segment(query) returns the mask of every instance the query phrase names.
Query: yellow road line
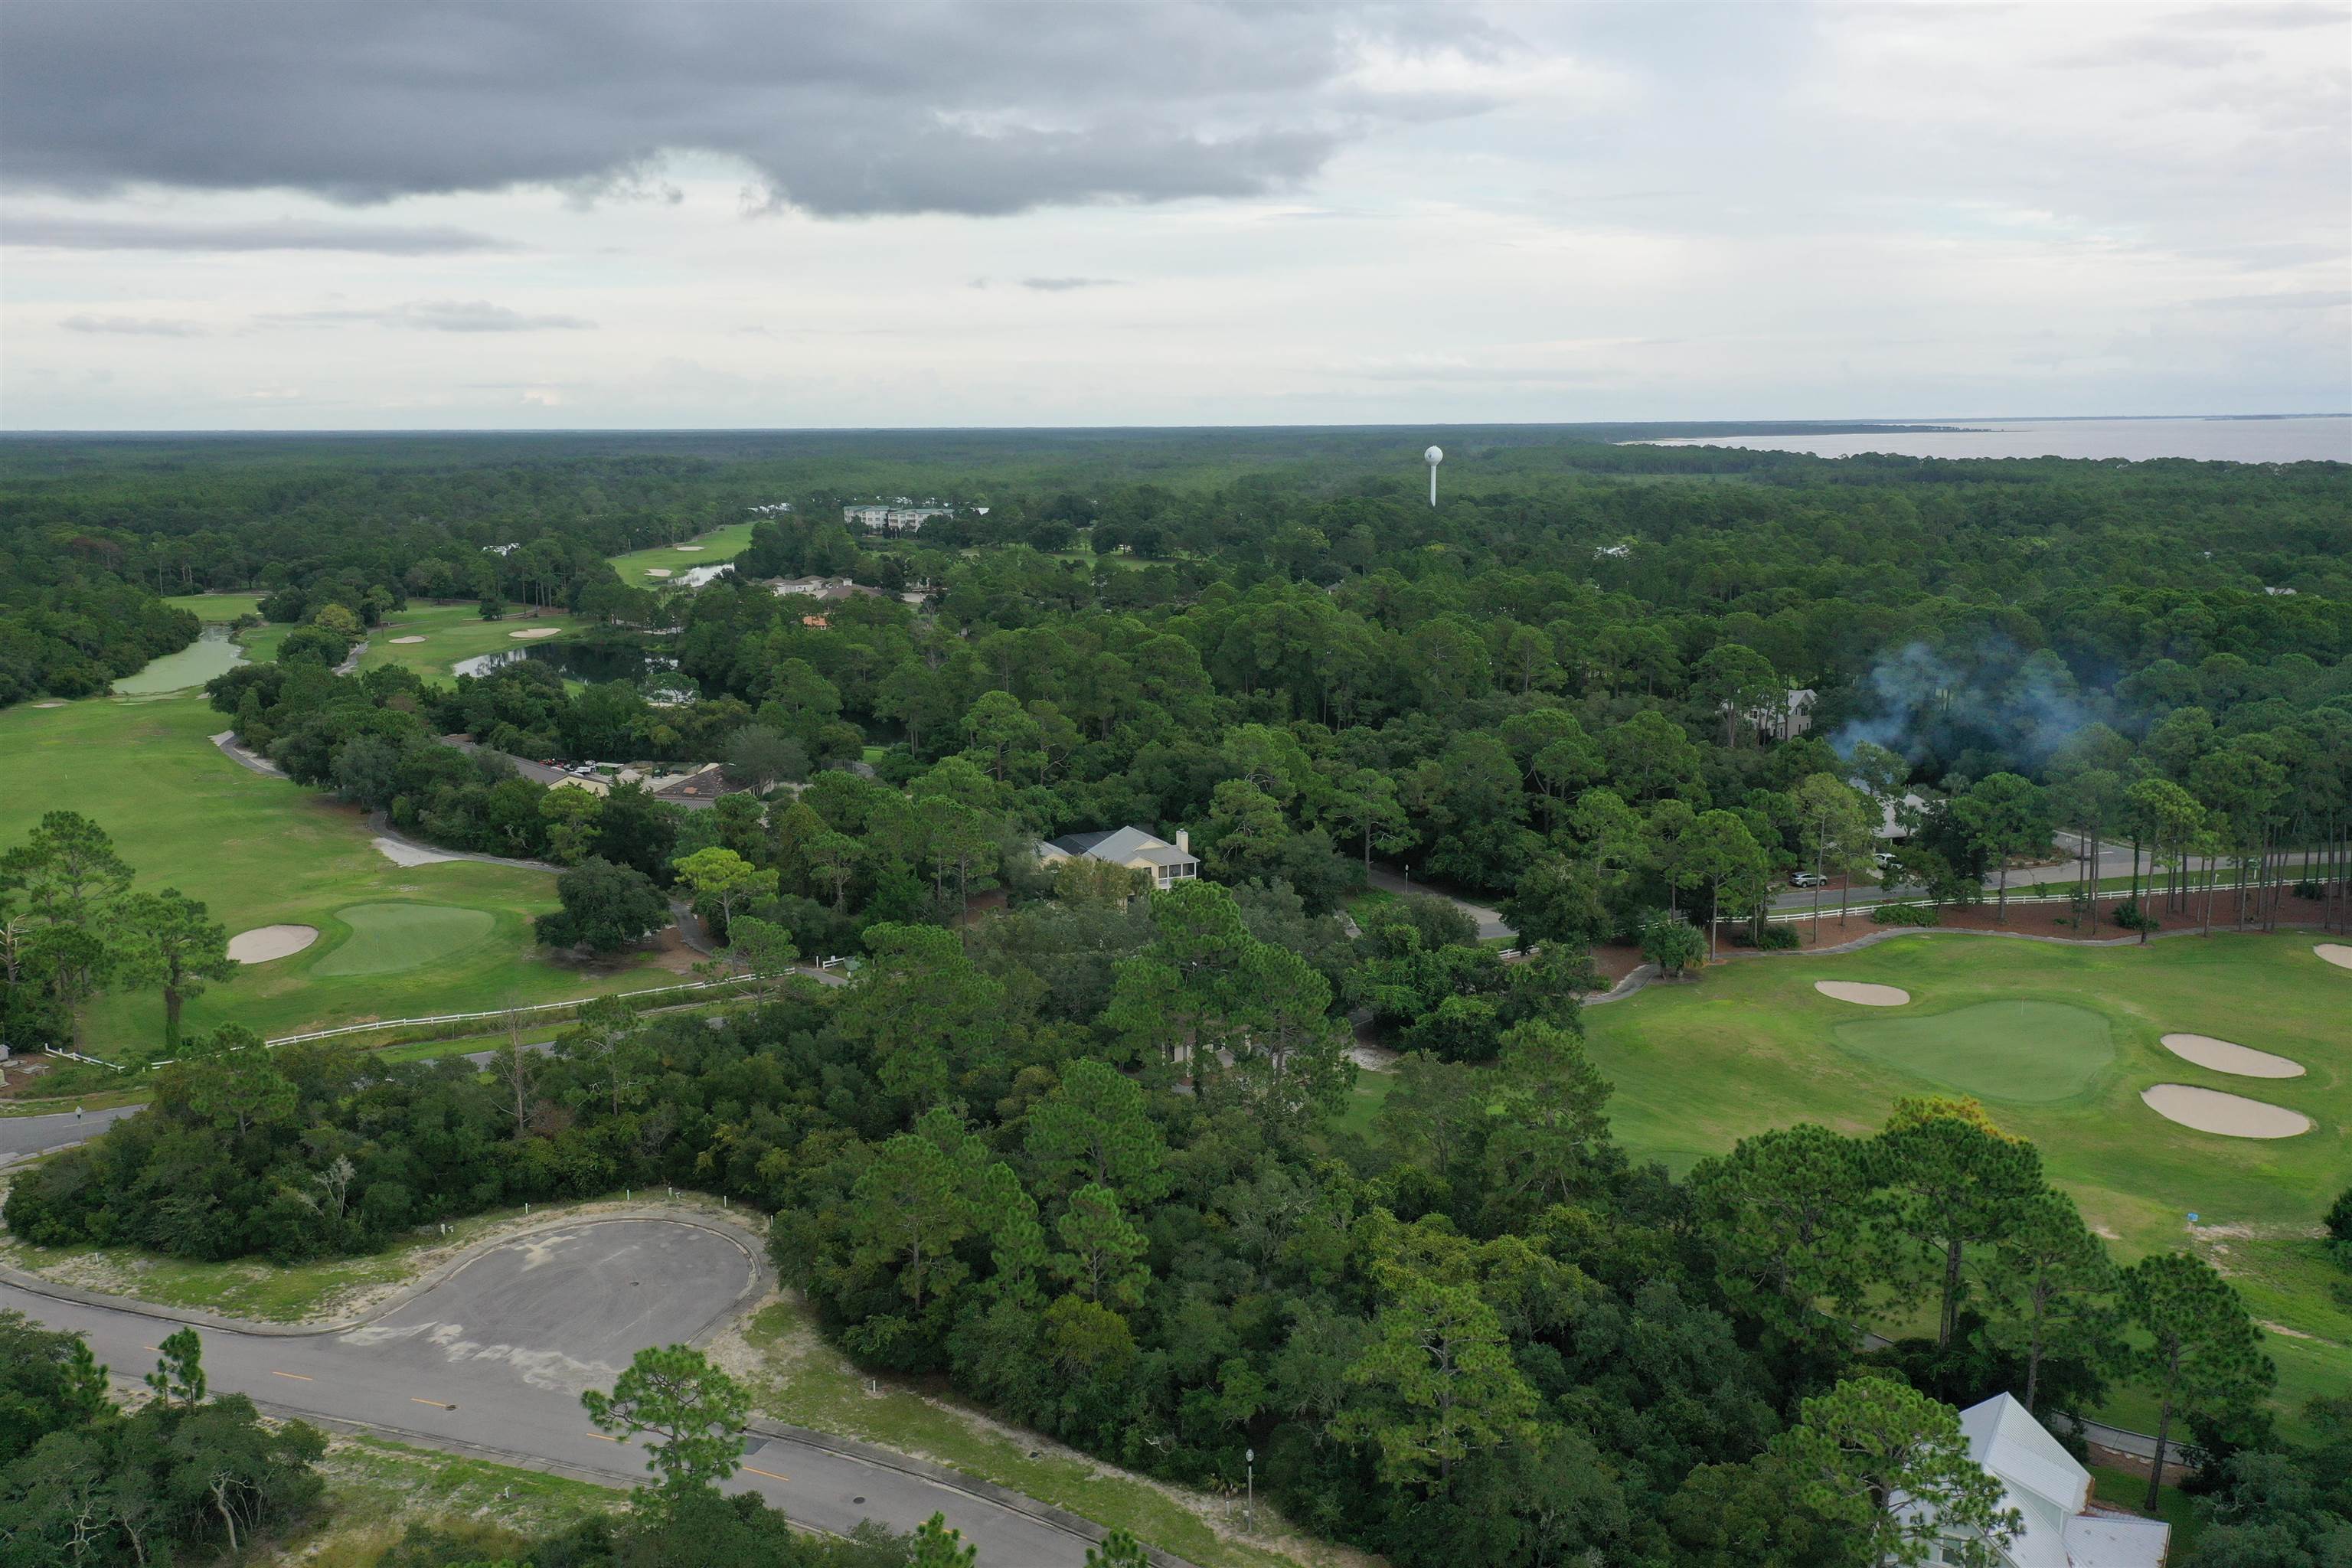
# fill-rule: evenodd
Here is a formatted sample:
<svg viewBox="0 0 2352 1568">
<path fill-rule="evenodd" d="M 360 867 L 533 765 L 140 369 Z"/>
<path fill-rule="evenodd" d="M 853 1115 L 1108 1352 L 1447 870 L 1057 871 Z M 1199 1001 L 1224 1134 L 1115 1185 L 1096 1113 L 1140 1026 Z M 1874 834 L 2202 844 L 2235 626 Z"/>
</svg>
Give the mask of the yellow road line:
<svg viewBox="0 0 2352 1568">
<path fill-rule="evenodd" d="M 747 1465 L 740 1467 L 747 1472 L 782 1482 L 790 1482 L 789 1477 Z"/>
<path fill-rule="evenodd" d="M 303 1381 L 311 1381 L 315 1379 L 308 1375 L 273 1370 L 271 1374 L 283 1378 Z"/>
<path fill-rule="evenodd" d="M 623 1439 L 611 1436 L 604 1434 L 593 1432 L 588 1435 L 597 1439 L 617 1444 L 623 1443 Z"/>
<path fill-rule="evenodd" d="M 411 1396 L 413 1402 L 445 1409 L 454 1409 L 455 1405 L 443 1401 L 415 1396 Z"/>
</svg>

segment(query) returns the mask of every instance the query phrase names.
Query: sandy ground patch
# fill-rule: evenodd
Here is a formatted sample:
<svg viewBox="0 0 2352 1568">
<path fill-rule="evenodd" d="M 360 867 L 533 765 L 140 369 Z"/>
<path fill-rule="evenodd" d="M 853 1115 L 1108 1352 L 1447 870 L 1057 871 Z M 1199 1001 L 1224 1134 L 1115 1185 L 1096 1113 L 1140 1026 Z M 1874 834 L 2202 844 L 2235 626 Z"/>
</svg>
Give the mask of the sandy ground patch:
<svg viewBox="0 0 2352 1568">
<path fill-rule="evenodd" d="M 2332 943 L 2323 943 L 2315 946 L 2313 951 L 2325 961 L 2336 966 L 2352 969 L 2352 946 Z"/>
<path fill-rule="evenodd" d="M 2206 1036 L 2195 1034 L 2175 1033 L 2163 1036 L 2160 1042 L 2172 1053 L 2197 1065 L 2229 1074 L 2265 1079 L 2288 1079 L 2304 1075 L 2305 1066 L 2289 1058 Z"/>
<path fill-rule="evenodd" d="M 412 645 L 424 643 L 426 639 L 423 635 L 413 635 L 395 637 L 389 639 L 391 643 L 398 645 Z"/>
<path fill-rule="evenodd" d="M 671 569 L 649 568 L 645 570 L 645 574 L 651 578 L 663 579 L 670 577 L 673 574 Z"/>
<path fill-rule="evenodd" d="M 2149 1108 L 2168 1120 L 2198 1131 L 2241 1138 L 2273 1139 L 2297 1136 L 2310 1130 L 2311 1119 L 2293 1110 L 2225 1092 L 2177 1084 L 2159 1084 L 2143 1091 L 2141 1098 Z"/>
<path fill-rule="evenodd" d="M 226 952 L 232 961 L 247 964 L 256 964 L 289 956 L 311 945 L 319 938 L 317 928 L 303 924 L 274 924 L 240 932 L 229 938 Z"/>
<path fill-rule="evenodd" d="M 1896 1006 L 1907 1005 L 1911 1000 L 1909 993 L 1902 988 L 1883 984 L 1833 981 L 1815 982 L 1815 990 L 1833 999 L 1868 1006 Z"/>
<path fill-rule="evenodd" d="M 32 705 L 34 708 L 46 710 L 64 708 L 68 705 L 65 701 L 57 700 L 50 700 L 37 702 Z"/>
<path fill-rule="evenodd" d="M 705 546 L 698 544 L 682 544 L 673 547 L 678 551 L 684 552 L 698 552 L 704 550 Z"/>
<path fill-rule="evenodd" d="M 385 837 L 375 837 L 373 841 L 373 847 L 394 863 L 404 868 L 457 861 L 458 857 L 405 844 Z"/>
<path fill-rule="evenodd" d="M 547 637 L 559 635 L 561 627 L 536 627 L 513 631 L 509 634 L 511 639 L 531 639 Z"/>
</svg>

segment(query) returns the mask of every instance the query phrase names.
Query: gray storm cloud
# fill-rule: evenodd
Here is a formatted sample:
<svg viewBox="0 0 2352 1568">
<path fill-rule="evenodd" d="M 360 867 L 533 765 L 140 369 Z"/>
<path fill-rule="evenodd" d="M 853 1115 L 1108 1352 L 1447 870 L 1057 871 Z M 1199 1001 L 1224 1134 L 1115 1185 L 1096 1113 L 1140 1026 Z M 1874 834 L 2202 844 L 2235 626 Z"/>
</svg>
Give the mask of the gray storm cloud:
<svg viewBox="0 0 2352 1568">
<path fill-rule="evenodd" d="M 999 216 L 1042 205 L 1255 195 L 1297 184 L 1388 116 L 1427 117 L 1428 105 L 1387 105 L 1346 79 L 1372 21 L 1290 7 L 801 5 L 436 4 L 114 1 L 104 5 L 18 5 L 0 13 L 0 136 L 10 182 L 91 195 L 139 182 L 196 189 L 296 188 L 348 204 L 547 182 L 585 192 L 628 188 L 666 154 L 693 151 L 740 156 L 757 171 L 768 202 L 832 216 L 931 211 Z"/>
</svg>

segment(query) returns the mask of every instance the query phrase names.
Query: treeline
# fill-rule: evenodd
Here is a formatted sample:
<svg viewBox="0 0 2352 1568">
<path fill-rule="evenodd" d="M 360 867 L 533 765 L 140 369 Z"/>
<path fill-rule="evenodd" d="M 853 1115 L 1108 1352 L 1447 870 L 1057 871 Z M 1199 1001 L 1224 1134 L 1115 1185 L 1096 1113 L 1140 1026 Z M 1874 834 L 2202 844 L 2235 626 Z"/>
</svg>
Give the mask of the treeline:
<svg viewBox="0 0 2352 1568">
<path fill-rule="evenodd" d="M 1352 1073 L 1329 982 L 1305 952 L 1256 934 L 1242 899 L 1195 882 L 1129 909 L 1064 899 L 971 934 L 902 923 L 868 930 L 869 963 L 840 992 L 772 977 L 769 999 L 719 1020 L 651 1021 L 601 1002 L 544 1057 L 509 1049 L 490 1065 L 382 1063 L 324 1043 L 268 1052 L 230 1033 L 160 1075 L 152 1110 L 20 1176 L 6 1203 L 10 1230 L 34 1244 L 124 1241 L 187 1256 L 301 1258 L 371 1247 L 405 1227 L 500 1205 L 667 1182 L 712 1189 L 772 1212 L 772 1257 L 850 1352 L 877 1370 L 948 1377 L 969 1398 L 1120 1463 L 1197 1485 L 1234 1482 L 1251 1448 L 1257 1479 L 1300 1522 L 1408 1563 L 1547 1563 L 1596 1551 L 1612 1562 L 1826 1568 L 1908 1549 L 1904 1519 L 1855 1499 L 1909 1489 L 1999 1531 L 1980 1480 L 1954 1479 L 1955 1406 L 2013 1389 L 2047 1413 L 2129 1382 L 2158 1402 L 2166 1431 L 2249 1487 L 2294 1466 L 2340 1489 L 2335 1459 L 2289 1452 L 2268 1429 L 2258 1329 L 2229 1284 L 2190 1253 L 2116 1267 L 2023 1144 L 1964 1100 L 1902 1100 L 1881 1134 L 1855 1139 L 1805 1126 L 1758 1136 L 1678 1182 L 1631 1163 L 1608 1134 L 1605 1084 L 1584 1056 L 1573 1007 L 1526 998 L 1485 1068 L 1416 1052 L 1370 1124 L 1341 1121 Z M 1882 1352 L 1861 1352 L 1864 1328 L 1895 1321 L 1933 1325 Z M 2289 1521 L 2316 1541 L 2331 1528 L 2317 1500 Z M 2340 1401 L 2312 1413 L 2326 1432 L 2352 1426 Z"/>
<path fill-rule="evenodd" d="M 0 1310 L 0 1564 L 7 1568 L 142 1568 L 176 1560 L 240 1559 L 259 1532 L 286 1528 L 315 1515 L 325 1486 L 316 1466 L 327 1448 L 324 1435 L 302 1422 L 265 1423 L 247 1395 L 209 1393 L 197 1332 L 184 1328 L 163 1337 L 145 1402 L 129 1412 L 114 1403 L 107 1374 L 78 1335 L 44 1331 L 20 1313 Z"/>
<path fill-rule="evenodd" d="M 133 674 L 152 659 L 183 649 L 194 641 L 202 628 L 194 614 L 172 607 L 137 585 L 99 578 L 47 584 L 12 574 L 6 555 L 0 553 L 0 708 L 47 694 L 64 700 L 100 695 L 117 679 Z"/>
</svg>

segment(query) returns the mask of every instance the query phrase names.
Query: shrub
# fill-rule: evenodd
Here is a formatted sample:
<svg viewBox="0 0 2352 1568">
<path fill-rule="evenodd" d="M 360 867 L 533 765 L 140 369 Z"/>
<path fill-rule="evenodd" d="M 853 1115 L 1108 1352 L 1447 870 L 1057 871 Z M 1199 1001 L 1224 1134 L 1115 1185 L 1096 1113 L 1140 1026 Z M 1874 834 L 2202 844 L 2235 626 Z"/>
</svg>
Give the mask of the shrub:
<svg viewBox="0 0 2352 1568">
<path fill-rule="evenodd" d="M 1878 906 L 1872 910 L 1872 919 L 1879 924 L 1912 927 L 1935 927 L 1941 923 L 1940 910 L 1932 904 L 1901 902 Z"/>
<path fill-rule="evenodd" d="M 2322 881 L 2305 878 L 2295 882 L 2290 889 L 2295 898 L 2317 901 L 2325 898 L 2325 885 Z"/>
<path fill-rule="evenodd" d="M 2157 917 L 2143 910 L 2137 900 L 2125 900 L 2111 912 L 2111 919 L 2116 925 L 2124 930 L 2155 931 L 2161 929 L 2161 922 Z"/>
<path fill-rule="evenodd" d="M 1785 924 L 1769 924 L 1759 931 L 1740 931 L 1734 935 L 1735 944 L 1751 947 L 1760 951 L 1788 951 L 1802 947 L 1801 938 L 1792 926 Z"/>
</svg>

